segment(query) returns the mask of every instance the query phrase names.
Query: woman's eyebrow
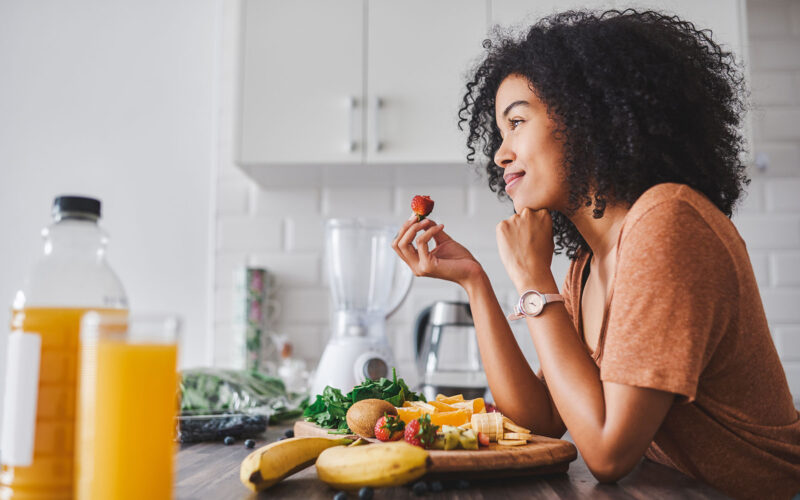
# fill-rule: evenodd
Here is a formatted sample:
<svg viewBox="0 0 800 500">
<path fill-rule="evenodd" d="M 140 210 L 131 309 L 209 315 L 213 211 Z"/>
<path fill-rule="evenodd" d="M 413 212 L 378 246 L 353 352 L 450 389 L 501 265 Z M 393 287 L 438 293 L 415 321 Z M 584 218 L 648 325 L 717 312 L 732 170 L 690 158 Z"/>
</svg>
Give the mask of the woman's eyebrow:
<svg viewBox="0 0 800 500">
<path fill-rule="evenodd" d="M 506 107 L 503 113 L 503 117 L 505 117 L 510 113 L 511 109 L 518 105 L 522 105 L 529 106 L 531 104 L 524 100 L 518 100 L 513 102 L 508 106 Z"/>
</svg>

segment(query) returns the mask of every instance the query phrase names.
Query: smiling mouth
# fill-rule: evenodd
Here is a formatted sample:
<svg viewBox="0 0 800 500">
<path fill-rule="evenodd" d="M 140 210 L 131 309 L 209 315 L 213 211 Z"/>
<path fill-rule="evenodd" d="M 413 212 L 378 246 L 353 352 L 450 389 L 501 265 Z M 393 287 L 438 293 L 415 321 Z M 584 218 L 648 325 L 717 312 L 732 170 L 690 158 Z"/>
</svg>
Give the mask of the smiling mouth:
<svg viewBox="0 0 800 500">
<path fill-rule="evenodd" d="M 525 173 L 523 172 L 513 172 L 515 173 L 510 173 L 503 176 L 506 185 L 506 189 L 516 182 L 515 181 L 525 175 Z"/>
</svg>

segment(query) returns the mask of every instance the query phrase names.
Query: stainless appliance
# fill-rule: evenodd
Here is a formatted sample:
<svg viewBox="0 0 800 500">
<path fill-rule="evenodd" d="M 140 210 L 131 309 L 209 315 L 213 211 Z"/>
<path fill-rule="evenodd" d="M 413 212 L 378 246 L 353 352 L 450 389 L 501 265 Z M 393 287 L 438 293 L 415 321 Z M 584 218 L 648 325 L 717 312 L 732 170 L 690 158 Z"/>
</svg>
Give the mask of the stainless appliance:
<svg viewBox="0 0 800 500">
<path fill-rule="evenodd" d="M 488 386 L 487 380 L 482 367 L 471 310 L 468 303 L 439 301 L 426 308 L 418 315 L 415 328 L 416 358 L 423 393 L 428 400 L 433 400 L 438 392 L 448 395 L 461 393 L 468 399 L 484 396 Z"/>
<path fill-rule="evenodd" d="M 400 227 L 360 218 L 345 219 L 329 219 L 326 224 L 326 258 L 331 297 L 331 336 L 319 362 L 311 389 L 311 395 L 321 394 L 327 384 L 346 393 L 350 392 L 354 386 L 369 378 L 391 377 L 394 360 L 385 332 L 385 321 L 402 304 L 411 286 L 413 275 L 408 267 L 397 257 L 390 244 Z M 311 307 L 321 307 L 312 303 Z"/>
</svg>

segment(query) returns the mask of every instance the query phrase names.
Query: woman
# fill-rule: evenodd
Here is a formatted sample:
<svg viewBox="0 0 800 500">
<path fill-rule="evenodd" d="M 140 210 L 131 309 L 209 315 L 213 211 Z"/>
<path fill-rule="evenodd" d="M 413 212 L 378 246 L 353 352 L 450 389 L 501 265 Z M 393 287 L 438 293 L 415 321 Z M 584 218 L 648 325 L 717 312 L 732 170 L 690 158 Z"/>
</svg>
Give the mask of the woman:
<svg viewBox="0 0 800 500">
<path fill-rule="evenodd" d="M 771 337 L 745 245 L 729 218 L 748 181 L 740 157 L 744 142 L 738 130 L 745 86 L 732 56 L 689 23 L 654 12 L 625 11 L 600 13 L 568 12 L 541 20 L 520 40 L 506 35 L 486 44 L 487 53 L 468 84 L 460 118 L 469 125 L 470 162 L 479 148 L 485 155 L 490 188 L 512 199 L 516 214 L 496 226 L 499 255 L 522 300 L 507 320 L 478 261 L 433 221 L 408 219 L 392 246 L 416 274 L 454 281 L 466 290 L 472 307 L 482 359 L 496 405 L 505 415 L 540 434 L 559 438 L 568 430 L 590 470 L 599 481 L 612 482 L 624 477 L 644 456 L 702 480 L 735 497 L 788 498 L 800 491 L 800 420 Z M 514 338 L 508 322 L 523 317 L 541 362 L 539 375 L 533 373 Z M 555 242 L 572 260 L 560 297 L 550 268 Z"/>
</svg>

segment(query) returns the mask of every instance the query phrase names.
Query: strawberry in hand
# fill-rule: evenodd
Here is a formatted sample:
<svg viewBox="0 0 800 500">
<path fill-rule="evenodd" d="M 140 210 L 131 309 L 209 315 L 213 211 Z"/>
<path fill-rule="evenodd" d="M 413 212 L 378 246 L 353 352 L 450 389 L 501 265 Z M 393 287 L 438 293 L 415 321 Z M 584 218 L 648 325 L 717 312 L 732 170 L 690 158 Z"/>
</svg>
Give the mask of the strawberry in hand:
<svg viewBox="0 0 800 500">
<path fill-rule="evenodd" d="M 381 441 L 395 441 L 401 439 L 404 435 L 405 424 L 399 417 L 385 414 L 381 417 L 380 417 L 375 424 L 374 431 L 375 437 Z"/>
<path fill-rule="evenodd" d="M 417 195 L 412 199 L 411 206 L 412 210 L 417 217 L 417 222 L 421 221 L 427 217 L 432 211 L 434 206 L 434 202 L 429 196 L 425 195 Z"/>
<path fill-rule="evenodd" d="M 405 441 L 413 445 L 425 448 L 431 448 L 436 437 L 436 430 L 440 427 L 431 424 L 430 415 L 426 414 L 421 417 L 410 422 L 406 426 L 404 436 Z"/>
</svg>

